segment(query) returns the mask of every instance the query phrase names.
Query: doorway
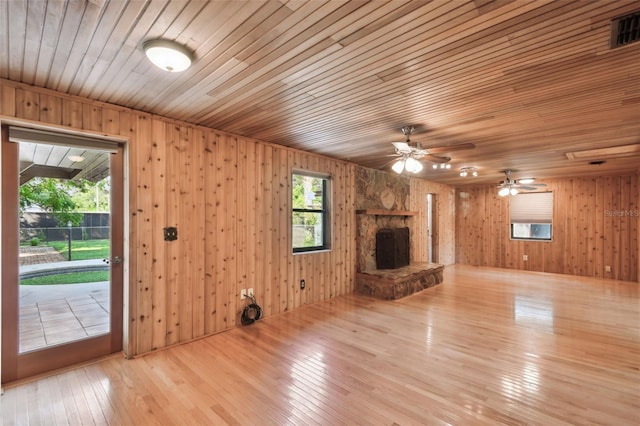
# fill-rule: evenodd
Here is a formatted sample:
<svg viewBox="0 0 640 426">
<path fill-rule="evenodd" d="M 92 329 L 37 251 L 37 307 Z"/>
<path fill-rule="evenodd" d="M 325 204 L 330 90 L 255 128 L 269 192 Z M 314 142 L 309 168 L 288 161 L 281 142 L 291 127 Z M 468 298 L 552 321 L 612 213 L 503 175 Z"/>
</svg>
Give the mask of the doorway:
<svg viewBox="0 0 640 426">
<path fill-rule="evenodd" d="M 123 253 L 123 185 L 124 176 L 123 145 L 113 141 L 2 125 L 2 383 L 8 382 L 117 352 L 122 349 Z"/>
<path fill-rule="evenodd" d="M 437 204 L 437 194 L 428 193 L 427 196 L 427 261 L 430 263 L 438 263 L 438 218 L 437 213 L 438 209 Z"/>
</svg>

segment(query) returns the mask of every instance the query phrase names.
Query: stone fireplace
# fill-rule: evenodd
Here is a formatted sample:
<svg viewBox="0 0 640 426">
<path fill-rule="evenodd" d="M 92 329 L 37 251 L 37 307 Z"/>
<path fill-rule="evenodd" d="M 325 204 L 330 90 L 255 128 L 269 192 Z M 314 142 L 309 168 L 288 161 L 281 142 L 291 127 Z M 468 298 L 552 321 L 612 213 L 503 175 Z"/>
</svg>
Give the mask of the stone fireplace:
<svg viewBox="0 0 640 426">
<path fill-rule="evenodd" d="M 408 177 L 357 167 L 356 176 L 356 226 L 357 232 L 356 243 L 357 259 L 356 292 L 388 300 L 400 298 L 443 282 L 443 265 L 412 262 L 411 255 L 411 238 L 421 238 L 413 233 L 417 212 L 409 210 L 410 181 Z M 381 238 L 393 246 L 381 248 L 378 243 Z M 379 255 L 387 258 L 379 265 Z"/>
</svg>

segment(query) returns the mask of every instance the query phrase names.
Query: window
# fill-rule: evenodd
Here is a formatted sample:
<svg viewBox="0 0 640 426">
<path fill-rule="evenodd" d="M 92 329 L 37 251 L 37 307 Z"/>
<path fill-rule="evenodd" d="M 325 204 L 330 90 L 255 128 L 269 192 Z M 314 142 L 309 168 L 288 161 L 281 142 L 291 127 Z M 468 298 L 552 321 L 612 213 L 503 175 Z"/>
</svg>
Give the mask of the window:
<svg viewBox="0 0 640 426">
<path fill-rule="evenodd" d="M 510 208 L 511 239 L 535 240 L 550 241 L 552 236 L 553 196 L 552 192 L 541 192 L 539 193 L 522 193 L 515 196 L 511 197 Z"/>
<path fill-rule="evenodd" d="M 293 252 L 305 252 L 329 249 L 329 238 L 330 234 L 328 205 L 330 180 L 328 176 L 306 172 L 294 172 L 292 178 L 292 238 Z"/>
</svg>

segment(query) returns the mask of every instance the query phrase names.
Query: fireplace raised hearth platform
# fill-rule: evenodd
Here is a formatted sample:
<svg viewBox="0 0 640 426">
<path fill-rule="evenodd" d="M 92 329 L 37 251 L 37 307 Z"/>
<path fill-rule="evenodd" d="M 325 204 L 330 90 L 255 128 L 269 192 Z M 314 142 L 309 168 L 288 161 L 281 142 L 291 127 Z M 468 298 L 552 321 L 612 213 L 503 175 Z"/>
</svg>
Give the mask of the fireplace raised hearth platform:
<svg viewBox="0 0 640 426">
<path fill-rule="evenodd" d="M 444 265 L 431 263 L 411 263 L 410 265 L 395 269 L 373 270 L 360 272 L 356 274 L 356 292 L 362 294 L 367 295 L 386 300 L 395 300 L 436 285 L 443 282 L 443 277 Z"/>
</svg>

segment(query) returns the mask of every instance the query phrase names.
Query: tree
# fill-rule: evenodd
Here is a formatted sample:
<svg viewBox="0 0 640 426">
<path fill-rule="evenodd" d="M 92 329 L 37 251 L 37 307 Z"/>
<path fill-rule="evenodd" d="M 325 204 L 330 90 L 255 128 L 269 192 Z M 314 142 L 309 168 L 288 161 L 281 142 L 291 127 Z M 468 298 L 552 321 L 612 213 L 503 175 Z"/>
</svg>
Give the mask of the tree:
<svg viewBox="0 0 640 426">
<path fill-rule="evenodd" d="M 84 181 L 82 187 L 71 195 L 72 200 L 76 205 L 78 211 L 85 212 L 109 212 L 110 208 L 110 178 L 108 177 L 98 182 Z"/>
<path fill-rule="evenodd" d="M 322 219 L 322 213 L 318 212 L 306 212 L 300 210 L 314 210 L 323 208 L 323 179 L 315 177 L 298 174 L 294 174 L 292 184 L 292 201 L 293 209 L 299 209 L 298 211 L 294 211 L 292 217 L 292 222 L 295 234 L 297 228 L 299 232 L 304 232 L 304 238 L 303 247 L 310 247 L 323 243 L 316 240 L 316 226 L 321 225 Z"/>
<path fill-rule="evenodd" d="M 77 207 L 72 198 L 73 194 L 81 190 L 84 182 L 65 181 L 57 179 L 47 178 L 34 178 L 20 186 L 20 198 L 19 203 L 21 213 L 25 209 L 32 206 L 36 206 L 47 212 L 51 212 L 60 226 L 65 226 L 70 221 L 75 227 L 81 224 L 83 215 L 77 212 Z"/>
</svg>

